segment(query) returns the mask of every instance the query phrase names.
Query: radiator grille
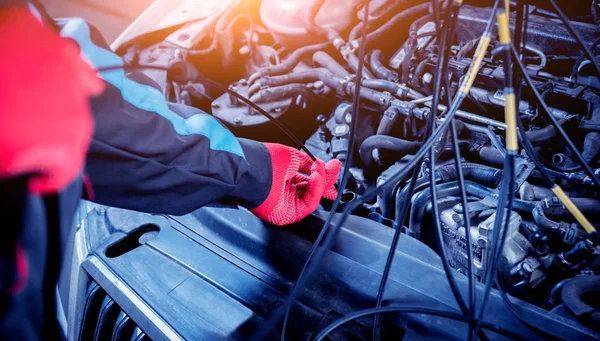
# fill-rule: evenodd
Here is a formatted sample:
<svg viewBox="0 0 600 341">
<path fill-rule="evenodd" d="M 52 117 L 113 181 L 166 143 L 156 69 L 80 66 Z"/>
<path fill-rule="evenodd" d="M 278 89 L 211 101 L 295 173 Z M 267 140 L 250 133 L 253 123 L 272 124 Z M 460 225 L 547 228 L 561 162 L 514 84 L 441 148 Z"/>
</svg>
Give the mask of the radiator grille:
<svg viewBox="0 0 600 341">
<path fill-rule="evenodd" d="M 102 341 L 106 340 L 117 341 L 149 341 L 151 340 L 120 307 L 95 281 L 91 281 L 86 294 L 86 299 L 80 332 L 79 340 L 83 341 L 94 340 Z"/>
</svg>

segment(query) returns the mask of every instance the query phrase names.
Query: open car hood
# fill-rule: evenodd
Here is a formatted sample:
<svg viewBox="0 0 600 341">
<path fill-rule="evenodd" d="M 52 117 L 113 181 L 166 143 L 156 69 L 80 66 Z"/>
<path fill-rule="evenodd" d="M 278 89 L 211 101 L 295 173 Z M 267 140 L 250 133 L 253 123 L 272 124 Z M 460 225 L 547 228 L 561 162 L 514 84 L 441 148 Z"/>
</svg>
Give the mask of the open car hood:
<svg viewBox="0 0 600 341">
<path fill-rule="evenodd" d="M 116 51 L 122 46 L 131 41 L 153 32 L 171 29 L 181 26 L 186 23 L 206 21 L 207 26 L 211 22 L 210 18 L 217 18 L 222 11 L 228 7 L 235 0 L 156 0 L 140 15 L 136 18 L 134 22 L 125 29 L 121 35 L 119 35 L 111 45 L 111 48 Z"/>
</svg>

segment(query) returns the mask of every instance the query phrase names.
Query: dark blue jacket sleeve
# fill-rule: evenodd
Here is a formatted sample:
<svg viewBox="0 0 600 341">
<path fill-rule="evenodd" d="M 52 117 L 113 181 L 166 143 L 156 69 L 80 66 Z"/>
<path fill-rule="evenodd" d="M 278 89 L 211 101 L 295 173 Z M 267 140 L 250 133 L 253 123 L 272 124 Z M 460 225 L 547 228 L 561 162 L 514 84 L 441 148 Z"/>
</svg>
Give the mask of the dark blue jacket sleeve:
<svg viewBox="0 0 600 341">
<path fill-rule="evenodd" d="M 271 164 L 269 154 L 263 144 L 253 141 L 237 138 L 213 117 L 195 108 L 166 102 L 161 92 L 150 79 L 139 72 L 119 69 L 102 72 L 101 77 L 106 81 L 106 89 L 102 95 L 92 101 L 92 110 L 95 117 L 95 132 L 88 155 L 86 170 L 92 182 L 96 201 L 102 204 L 141 211 L 174 214 L 184 214 L 213 201 L 230 198 L 247 207 L 255 207 L 265 199 L 270 189 L 271 179 Z M 97 68 L 123 64 L 122 59 L 110 51 L 96 30 L 80 19 L 71 19 L 62 23 L 62 35 L 74 39 L 80 46 L 84 57 Z"/>
</svg>

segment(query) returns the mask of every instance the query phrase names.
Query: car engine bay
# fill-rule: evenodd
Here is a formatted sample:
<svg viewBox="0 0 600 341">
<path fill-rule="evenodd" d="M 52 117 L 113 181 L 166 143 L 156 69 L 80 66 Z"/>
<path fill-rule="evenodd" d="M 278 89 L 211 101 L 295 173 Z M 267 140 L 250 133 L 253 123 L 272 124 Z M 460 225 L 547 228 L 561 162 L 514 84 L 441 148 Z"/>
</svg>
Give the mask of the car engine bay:
<svg viewBox="0 0 600 341">
<path fill-rule="evenodd" d="M 129 64 L 140 69 L 158 84 L 169 101 L 195 106 L 216 117 L 237 136 L 292 145 L 290 139 L 269 119 L 231 93 L 247 98 L 291 130 L 313 155 L 325 161 L 336 158 L 343 162 L 349 174 L 337 212 L 351 206 L 353 216 L 359 216 L 419 241 L 446 258 L 449 269 L 458 276 L 473 274 L 474 280 L 488 286 L 498 272 L 498 284 L 511 296 L 551 313 L 557 313 L 597 330 L 600 319 L 600 250 L 594 238 L 546 180 L 545 174 L 562 189 L 593 227 L 600 226 L 600 202 L 598 186 L 550 119 L 550 114 L 570 137 L 596 176 L 600 177 L 600 80 L 590 59 L 546 1 L 513 2 L 509 21 L 512 33 L 521 44 L 520 55 L 531 84 L 519 76 L 516 107 L 518 119 L 545 171 L 540 171 L 523 144 L 514 156 L 514 198 L 511 210 L 506 212 L 504 238 L 500 251 L 496 251 L 495 223 L 498 207 L 503 205 L 502 179 L 507 176 L 503 166 L 509 153 L 504 112 L 507 101 L 505 78 L 508 68 L 495 27 L 471 86 L 449 130 L 432 142 L 431 152 L 419 159 L 415 156 L 432 132 L 432 121 L 442 122 L 469 73 L 489 18 L 495 15 L 494 1 L 468 1 L 374 0 L 369 2 L 368 23 L 365 28 L 365 2 L 357 0 L 286 0 L 238 1 L 205 1 L 195 19 L 120 42 L 115 49 Z M 568 6 L 559 1 L 576 31 L 593 53 L 600 52 L 600 21 L 596 0 L 576 2 Z M 442 18 L 456 2 L 459 6 L 447 49 L 440 51 L 437 16 Z M 353 113 L 354 93 L 360 93 L 360 111 Z M 229 94 L 202 80 L 210 79 L 228 88 Z M 412 162 L 418 162 L 412 180 L 407 170 Z M 446 60 L 443 74 L 439 78 L 438 59 Z M 443 82 L 444 91 L 435 97 L 436 82 Z M 364 61 L 360 61 L 361 39 L 365 39 Z M 462 193 L 464 190 L 469 214 L 465 217 Z M 331 202 L 322 202 L 322 210 L 331 211 Z M 362 197 L 377 187 L 377 194 L 370 198 Z M 521 73 L 517 65 L 513 65 L 513 78 Z M 490 261 L 496 253 L 500 256 L 497 265 Z M 548 105 L 540 104 L 536 91 Z M 454 161 L 458 152 L 462 163 Z"/>
</svg>

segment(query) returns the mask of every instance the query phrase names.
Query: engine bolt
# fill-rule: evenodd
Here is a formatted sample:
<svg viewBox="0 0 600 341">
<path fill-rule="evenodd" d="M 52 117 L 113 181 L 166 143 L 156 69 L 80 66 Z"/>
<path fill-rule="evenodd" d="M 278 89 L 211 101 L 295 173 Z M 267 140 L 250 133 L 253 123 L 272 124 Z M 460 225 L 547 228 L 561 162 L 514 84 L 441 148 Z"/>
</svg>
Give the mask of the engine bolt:
<svg viewBox="0 0 600 341">
<path fill-rule="evenodd" d="M 234 118 L 234 122 L 237 126 L 238 125 L 242 124 L 242 119 L 240 117 L 236 117 Z"/>
<path fill-rule="evenodd" d="M 306 110 L 307 103 L 306 99 L 304 96 L 300 95 L 298 96 L 297 96 L 295 104 L 300 108 L 304 110 L 305 108 Z"/>
<path fill-rule="evenodd" d="M 250 51 L 250 47 L 247 45 L 242 45 L 244 46 L 240 47 L 239 52 L 240 55 L 247 55 Z"/>
<path fill-rule="evenodd" d="M 213 108 L 218 108 L 220 107 L 219 103 L 215 101 L 216 102 L 212 102 L 211 105 Z"/>
<path fill-rule="evenodd" d="M 174 52 L 174 57 L 177 59 L 183 59 L 183 54 L 181 50 L 179 49 L 175 49 Z"/>
<path fill-rule="evenodd" d="M 179 41 L 184 41 L 190 38 L 189 34 L 185 33 L 183 33 L 179 35 L 178 38 Z"/>
</svg>

